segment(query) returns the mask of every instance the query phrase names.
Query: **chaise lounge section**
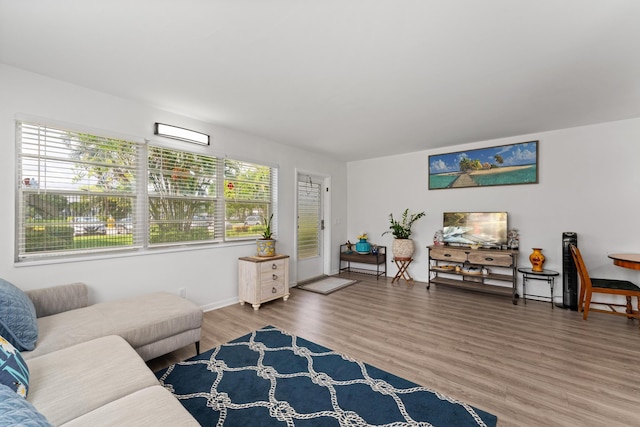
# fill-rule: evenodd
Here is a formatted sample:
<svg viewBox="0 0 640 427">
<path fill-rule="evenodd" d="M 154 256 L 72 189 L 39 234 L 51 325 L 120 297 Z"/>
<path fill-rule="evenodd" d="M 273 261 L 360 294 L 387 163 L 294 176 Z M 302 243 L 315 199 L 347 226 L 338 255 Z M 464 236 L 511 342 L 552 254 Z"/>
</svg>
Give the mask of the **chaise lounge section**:
<svg viewBox="0 0 640 427">
<path fill-rule="evenodd" d="M 35 306 L 38 326 L 38 338 L 35 348 L 31 351 L 22 351 L 23 358 L 28 359 L 93 339 L 109 335 L 118 335 L 125 339 L 145 361 L 195 343 L 198 353 L 203 314 L 202 310 L 190 301 L 169 293 L 160 292 L 148 294 L 122 300 L 88 305 L 88 287 L 82 283 L 71 284 L 28 291 L 26 293 Z"/>
<path fill-rule="evenodd" d="M 176 295 L 160 292 L 121 300 L 90 305 L 88 301 L 88 288 L 83 282 L 23 292 L 0 278 L 0 331 L 12 340 L 0 339 L 0 365 L 5 367 L 0 374 L 0 425 L 61 426 L 121 426 L 164 425 L 198 426 L 197 422 L 174 396 L 159 383 L 145 361 L 194 343 L 198 353 L 203 313 L 197 305 Z"/>
</svg>

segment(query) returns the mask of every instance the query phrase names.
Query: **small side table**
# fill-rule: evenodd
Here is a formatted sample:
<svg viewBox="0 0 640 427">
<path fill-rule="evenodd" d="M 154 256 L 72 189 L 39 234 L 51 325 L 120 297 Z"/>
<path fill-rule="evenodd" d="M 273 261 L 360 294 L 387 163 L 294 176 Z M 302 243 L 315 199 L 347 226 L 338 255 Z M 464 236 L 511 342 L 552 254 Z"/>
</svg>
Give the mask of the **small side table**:
<svg viewBox="0 0 640 427">
<path fill-rule="evenodd" d="M 554 306 L 554 291 L 555 277 L 559 276 L 559 272 L 552 270 L 544 269 L 540 272 L 534 271 L 530 268 L 518 268 L 518 272 L 522 273 L 523 277 L 523 298 L 525 306 L 526 304 L 526 284 L 528 280 L 535 280 L 546 281 L 550 286 L 550 291 L 551 295 L 550 300 L 552 308 L 553 310 Z M 534 296 L 542 298 L 549 298 L 549 297 L 537 295 L 531 295 L 529 296 Z"/>
<path fill-rule="evenodd" d="M 412 258 L 404 258 L 394 257 L 393 260 L 398 268 L 398 271 L 392 280 L 392 285 L 395 281 L 399 281 L 402 277 L 408 283 L 413 284 L 414 282 L 413 278 L 410 275 L 407 269 L 413 260 Z"/>
<path fill-rule="evenodd" d="M 252 304 L 253 309 L 257 311 L 260 307 L 262 303 L 283 297 L 283 301 L 287 301 L 290 295 L 289 290 L 289 255 L 277 255 L 269 257 L 264 257 L 252 256 L 239 258 L 238 265 L 238 284 L 239 302 L 241 306 L 247 302 Z"/>
</svg>

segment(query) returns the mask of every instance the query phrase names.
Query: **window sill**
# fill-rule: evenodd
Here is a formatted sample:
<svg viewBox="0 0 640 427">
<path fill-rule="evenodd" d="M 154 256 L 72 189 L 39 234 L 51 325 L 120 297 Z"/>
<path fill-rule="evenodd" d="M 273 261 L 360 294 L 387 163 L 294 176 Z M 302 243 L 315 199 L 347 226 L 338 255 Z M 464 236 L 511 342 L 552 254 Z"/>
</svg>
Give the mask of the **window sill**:
<svg viewBox="0 0 640 427">
<path fill-rule="evenodd" d="M 215 243 L 196 245 L 178 245 L 169 247 L 143 248 L 125 251 L 110 252 L 97 254 L 91 254 L 79 256 L 69 256 L 57 258 L 53 257 L 45 259 L 14 261 L 14 267 L 24 267 L 48 265 L 94 261 L 141 256 L 151 256 L 159 254 L 199 251 L 205 250 L 220 249 L 241 246 L 255 246 L 255 240 L 244 240 L 240 241 L 220 242 Z"/>
</svg>

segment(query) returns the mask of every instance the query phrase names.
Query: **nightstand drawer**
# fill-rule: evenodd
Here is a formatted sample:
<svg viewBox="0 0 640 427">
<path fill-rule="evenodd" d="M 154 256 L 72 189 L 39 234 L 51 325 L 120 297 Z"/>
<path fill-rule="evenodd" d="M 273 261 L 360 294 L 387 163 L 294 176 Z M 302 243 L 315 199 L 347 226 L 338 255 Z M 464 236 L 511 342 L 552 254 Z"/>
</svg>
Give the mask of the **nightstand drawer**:
<svg viewBox="0 0 640 427">
<path fill-rule="evenodd" d="M 261 275 L 264 276 L 266 275 L 269 276 L 273 273 L 279 275 L 283 274 L 285 267 L 285 259 L 280 259 L 278 260 L 269 261 L 260 263 L 260 267 Z"/>
<path fill-rule="evenodd" d="M 264 273 L 261 275 L 260 280 L 260 285 L 268 285 L 269 283 L 273 283 L 277 282 L 280 283 L 284 283 L 284 279 L 285 275 L 284 271 L 276 272 L 275 270 L 274 272 Z"/>
<path fill-rule="evenodd" d="M 265 301 L 271 299 L 277 298 L 283 296 L 285 292 L 285 286 L 283 281 L 278 282 L 273 282 L 265 283 L 261 285 L 261 300 Z"/>
</svg>

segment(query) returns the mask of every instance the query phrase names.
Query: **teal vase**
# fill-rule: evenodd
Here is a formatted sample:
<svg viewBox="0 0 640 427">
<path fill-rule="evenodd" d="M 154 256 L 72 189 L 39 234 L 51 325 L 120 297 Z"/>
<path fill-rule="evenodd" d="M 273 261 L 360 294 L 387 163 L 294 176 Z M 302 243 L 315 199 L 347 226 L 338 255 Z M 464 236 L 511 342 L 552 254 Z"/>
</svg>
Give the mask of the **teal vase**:
<svg viewBox="0 0 640 427">
<path fill-rule="evenodd" d="M 366 239 L 360 239 L 360 240 L 356 245 L 356 251 L 361 254 L 366 254 L 370 253 L 371 246 L 369 242 L 368 243 Z"/>
</svg>

